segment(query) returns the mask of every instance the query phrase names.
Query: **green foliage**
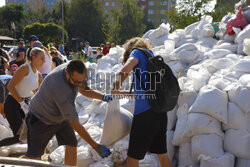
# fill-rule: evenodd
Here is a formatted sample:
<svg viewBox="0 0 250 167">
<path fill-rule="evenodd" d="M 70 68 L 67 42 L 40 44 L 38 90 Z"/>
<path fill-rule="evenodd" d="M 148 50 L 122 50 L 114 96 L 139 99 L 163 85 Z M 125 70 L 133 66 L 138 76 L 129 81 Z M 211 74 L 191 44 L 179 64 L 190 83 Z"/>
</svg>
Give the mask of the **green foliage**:
<svg viewBox="0 0 250 167">
<path fill-rule="evenodd" d="M 69 12 L 69 18 L 71 19 L 66 19 L 66 28 L 68 31 L 71 37 L 80 37 L 80 38 L 90 42 L 92 46 L 93 45 L 98 45 L 104 41 L 105 37 L 104 33 L 102 31 L 102 27 L 105 22 L 105 19 L 104 10 L 101 4 L 98 0 L 75 0 L 71 2 L 71 6 Z"/>
<path fill-rule="evenodd" d="M 58 44 L 61 43 L 62 43 L 61 37 L 62 35 L 62 27 L 57 25 L 53 23 L 47 23 L 43 24 L 39 23 L 34 23 L 30 25 L 28 25 L 26 26 L 23 31 L 24 38 L 26 39 L 31 35 L 36 35 L 43 44 L 46 44 L 50 42 L 54 42 Z M 65 31 L 65 36 L 66 42 L 68 39 L 68 34 L 66 30 Z"/>
<path fill-rule="evenodd" d="M 124 0 L 122 5 L 121 10 L 112 11 L 112 15 L 113 23 L 110 23 L 104 26 L 103 30 L 107 38 L 107 40 L 113 42 L 122 44 L 127 40 L 133 37 L 140 36 L 142 36 L 146 29 L 146 25 L 144 24 L 143 23 L 143 19 L 144 15 L 143 10 L 139 7 L 137 6 L 137 2 L 134 0 Z"/>
</svg>

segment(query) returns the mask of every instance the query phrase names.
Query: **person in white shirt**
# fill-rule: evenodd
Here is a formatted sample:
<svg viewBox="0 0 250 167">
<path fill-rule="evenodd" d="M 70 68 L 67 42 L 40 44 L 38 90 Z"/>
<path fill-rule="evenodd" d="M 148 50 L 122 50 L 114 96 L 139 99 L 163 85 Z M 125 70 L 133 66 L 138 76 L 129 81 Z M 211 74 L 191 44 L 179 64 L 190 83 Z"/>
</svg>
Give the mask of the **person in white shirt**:
<svg viewBox="0 0 250 167">
<path fill-rule="evenodd" d="M 91 62 L 91 64 L 93 60 L 93 56 L 92 47 L 91 47 L 89 42 L 85 42 L 85 46 L 84 50 L 87 56 L 87 60 Z"/>
</svg>

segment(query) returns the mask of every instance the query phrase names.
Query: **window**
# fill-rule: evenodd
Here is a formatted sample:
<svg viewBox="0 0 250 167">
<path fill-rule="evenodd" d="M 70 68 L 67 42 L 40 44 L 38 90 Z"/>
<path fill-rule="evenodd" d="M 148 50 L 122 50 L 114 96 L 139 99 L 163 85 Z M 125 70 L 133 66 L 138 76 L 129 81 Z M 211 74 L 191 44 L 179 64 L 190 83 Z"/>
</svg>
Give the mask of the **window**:
<svg viewBox="0 0 250 167">
<path fill-rule="evenodd" d="M 160 10 L 160 13 L 163 14 L 167 12 L 166 10 Z"/>
<path fill-rule="evenodd" d="M 112 6 L 116 6 L 116 3 L 114 2 L 112 2 Z"/>
<path fill-rule="evenodd" d="M 154 6 L 154 1 L 149 1 L 149 6 Z"/>
<path fill-rule="evenodd" d="M 105 13 L 109 13 L 109 10 L 105 10 Z"/>
<path fill-rule="evenodd" d="M 166 23 L 166 19 L 163 19 L 162 17 L 161 22 L 162 23 Z"/>
<path fill-rule="evenodd" d="M 161 1 L 161 6 L 166 6 L 167 5 L 167 1 Z"/>
<path fill-rule="evenodd" d="M 145 9 L 145 5 L 140 6 L 143 8 L 141 9 Z"/>
<path fill-rule="evenodd" d="M 105 2 L 105 6 L 109 6 L 109 2 Z"/>
<path fill-rule="evenodd" d="M 148 10 L 148 14 L 154 14 L 154 10 Z"/>
</svg>

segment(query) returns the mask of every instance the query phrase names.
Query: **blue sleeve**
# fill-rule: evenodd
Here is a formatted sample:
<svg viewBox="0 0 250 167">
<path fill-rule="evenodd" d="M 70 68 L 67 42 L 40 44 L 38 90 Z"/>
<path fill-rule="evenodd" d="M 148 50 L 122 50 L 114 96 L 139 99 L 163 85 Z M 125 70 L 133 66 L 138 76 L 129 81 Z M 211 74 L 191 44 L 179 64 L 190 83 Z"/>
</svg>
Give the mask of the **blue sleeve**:
<svg viewBox="0 0 250 167">
<path fill-rule="evenodd" d="M 142 56 L 144 56 L 141 54 L 143 54 L 140 50 L 136 49 L 135 49 L 131 52 L 130 57 L 135 57 L 138 61 L 137 67 L 139 64 L 140 64 Z"/>
</svg>

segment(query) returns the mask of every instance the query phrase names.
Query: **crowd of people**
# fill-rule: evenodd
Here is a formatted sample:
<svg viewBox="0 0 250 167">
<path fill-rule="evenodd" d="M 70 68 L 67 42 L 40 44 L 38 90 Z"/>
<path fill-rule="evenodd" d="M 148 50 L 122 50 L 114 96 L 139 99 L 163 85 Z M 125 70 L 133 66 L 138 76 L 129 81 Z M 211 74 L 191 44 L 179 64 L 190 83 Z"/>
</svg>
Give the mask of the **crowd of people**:
<svg viewBox="0 0 250 167">
<path fill-rule="evenodd" d="M 0 147 L 18 143 L 24 140 L 21 136 L 27 136 L 28 151 L 23 158 L 40 160 L 49 141 L 56 136 L 59 145 L 66 145 L 65 154 L 65 165 L 75 166 L 77 161 L 77 141 L 74 130 L 103 158 L 111 154 L 109 148 L 95 141 L 80 123 L 75 105 L 75 99 L 78 93 L 90 98 L 98 99 L 107 102 L 113 99 L 113 94 L 127 94 L 130 92 L 122 92 L 118 90 L 130 72 L 135 68 L 139 68 L 143 71 L 147 71 L 147 59 L 140 50 L 133 49 L 139 47 L 146 48 L 152 54 L 151 47 L 146 41 L 141 38 L 133 38 L 127 42 L 123 59 L 123 67 L 120 72 L 120 79 L 114 83 L 110 94 L 105 94 L 92 89 L 87 84 L 86 74 L 87 69 L 83 61 L 79 59 L 75 59 L 68 62 L 62 54 L 54 47 L 46 48 L 34 34 L 28 38 L 29 48 L 25 48 L 23 39 L 18 39 L 18 48 L 7 54 L 2 50 L 0 58 L 0 112 L 7 120 L 13 133 L 13 137 L 6 138 L 0 141 Z M 167 121 L 166 114 L 160 114 L 154 113 L 151 107 L 146 99 L 135 99 L 135 108 L 128 151 L 128 157 L 127 166 L 134 167 L 138 166 L 138 162 L 145 157 L 146 153 L 149 152 L 157 154 L 162 166 L 166 167 L 171 167 L 171 163 L 168 157 L 166 147 L 166 133 Z M 105 46 L 103 43 L 97 50 L 97 55 L 95 59 L 99 59 L 103 56 L 107 55 L 112 47 L 108 41 Z M 93 56 L 92 49 L 89 42 L 85 42 L 84 53 L 88 61 L 93 61 Z M 139 82 L 136 82 L 134 94 L 143 94 L 144 92 Z M 143 83 L 148 82 L 144 78 Z M 135 80 L 139 79 L 134 76 Z"/>
</svg>

